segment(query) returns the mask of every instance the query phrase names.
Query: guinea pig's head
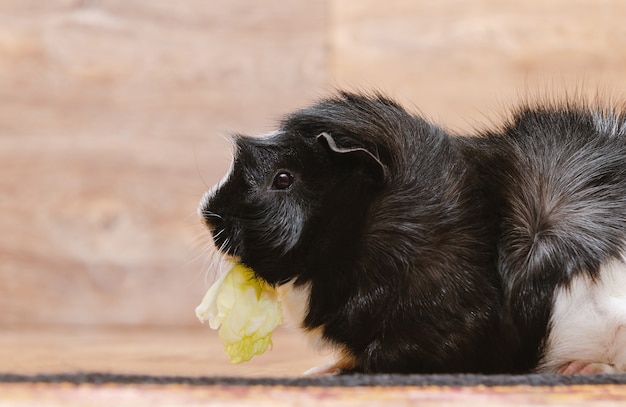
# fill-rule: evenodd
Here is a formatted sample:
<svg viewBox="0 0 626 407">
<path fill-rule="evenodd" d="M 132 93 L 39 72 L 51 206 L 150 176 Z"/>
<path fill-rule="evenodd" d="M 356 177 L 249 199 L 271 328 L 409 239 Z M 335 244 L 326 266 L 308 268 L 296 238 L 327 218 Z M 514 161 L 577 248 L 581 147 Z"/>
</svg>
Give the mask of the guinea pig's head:
<svg viewBox="0 0 626 407">
<path fill-rule="evenodd" d="M 306 282 L 326 260 L 345 261 L 358 250 L 359 236 L 366 221 L 368 205 L 385 180 L 386 168 L 373 148 L 361 145 L 353 136 L 340 131 L 320 131 L 320 126 L 313 126 L 309 129 L 285 124 L 281 129 L 267 136 L 258 137 L 236 136 L 233 161 L 230 171 L 221 182 L 205 194 L 200 205 L 199 212 L 212 234 L 215 245 L 222 253 L 234 257 L 255 271 L 257 275 L 271 284 L 281 284 L 296 278 Z"/>
</svg>

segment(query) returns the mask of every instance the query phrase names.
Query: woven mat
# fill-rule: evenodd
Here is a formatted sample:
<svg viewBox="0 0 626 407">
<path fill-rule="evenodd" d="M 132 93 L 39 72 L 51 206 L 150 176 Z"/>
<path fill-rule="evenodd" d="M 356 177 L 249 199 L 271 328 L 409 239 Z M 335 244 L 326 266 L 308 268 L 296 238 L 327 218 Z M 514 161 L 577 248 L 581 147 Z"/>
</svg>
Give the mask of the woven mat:
<svg viewBox="0 0 626 407">
<path fill-rule="evenodd" d="M 308 378 L 256 378 L 148 376 L 80 373 L 82 374 L 38 375 L 30 376 L 6 374 L 0 376 L 0 406 L 164 406 L 168 405 L 189 406 L 201 405 L 222 406 L 345 406 L 402 406 L 409 405 L 432 406 L 546 406 L 569 405 L 592 406 L 626 406 L 626 375 L 555 376 L 550 375 L 494 376 L 468 375 L 366 375 Z"/>
<path fill-rule="evenodd" d="M 0 406 L 172 406 L 296 406 L 372 406 L 376 405 L 395 406 L 417 405 L 424 406 L 554 406 L 569 405 L 592 406 L 626 406 L 626 375 L 556 376 L 548 375 L 498 376 L 463 375 L 387 375 L 302 378 L 183 377 L 95 374 L 73 374 L 28 376 L 7 374 L 0 375 Z"/>
</svg>

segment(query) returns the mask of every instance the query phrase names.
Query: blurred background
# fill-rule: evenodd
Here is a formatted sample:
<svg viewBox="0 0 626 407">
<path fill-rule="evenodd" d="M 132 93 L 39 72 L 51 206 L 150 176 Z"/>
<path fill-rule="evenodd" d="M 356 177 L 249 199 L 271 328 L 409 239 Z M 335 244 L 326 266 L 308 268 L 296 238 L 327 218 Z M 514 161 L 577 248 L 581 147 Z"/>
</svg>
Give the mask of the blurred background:
<svg viewBox="0 0 626 407">
<path fill-rule="evenodd" d="M 272 130 L 282 115 L 340 88 L 381 91 L 453 130 L 466 131 L 498 122 L 505 111 L 521 99 L 569 91 L 623 100 L 626 83 L 626 4 L 618 0 L 473 0 L 325 0 L 321 1 L 297 0 L 0 0 L 0 350 L 0 371 L 33 372 L 75 370 L 194 374 L 288 374 L 319 360 L 290 330 L 279 331 L 272 354 L 253 365 L 228 366 L 213 333 L 195 319 L 194 309 L 209 285 L 207 235 L 196 216 L 197 203 L 206 189 L 221 178 L 229 166 L 231 151 L 226 136 L 232 132 L 258 134 Z"/>
</svg>

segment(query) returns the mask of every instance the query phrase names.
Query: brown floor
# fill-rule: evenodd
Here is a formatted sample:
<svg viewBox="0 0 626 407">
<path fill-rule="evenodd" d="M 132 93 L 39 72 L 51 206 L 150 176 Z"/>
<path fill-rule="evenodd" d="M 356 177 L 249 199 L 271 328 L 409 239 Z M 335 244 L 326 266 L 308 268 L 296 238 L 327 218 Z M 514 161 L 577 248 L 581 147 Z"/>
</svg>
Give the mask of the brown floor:
<svg viewBox="0 0 626 407">
<path fill-rule="evenodd" d="M 0 336 L 0 372 L 30 374 L 47 373 L 99 372 L 125 374 L 174 375 L 189 376 L 243 376 L 248 377 L 297 375 L 314 366 L 324 363 L 330 357 L 321 355 L 308 348 L 303 337 L 287 328 L 279 328 L 273 335 L 274 347 L 263 354 L 246 363 L 235 365 L 229 363 L 223 352 L 216 333 L 205 326 L 194 328 L 130 328 L 104 329 L 48 327 L 12 329 L 4 328 Z"/>
</svg>

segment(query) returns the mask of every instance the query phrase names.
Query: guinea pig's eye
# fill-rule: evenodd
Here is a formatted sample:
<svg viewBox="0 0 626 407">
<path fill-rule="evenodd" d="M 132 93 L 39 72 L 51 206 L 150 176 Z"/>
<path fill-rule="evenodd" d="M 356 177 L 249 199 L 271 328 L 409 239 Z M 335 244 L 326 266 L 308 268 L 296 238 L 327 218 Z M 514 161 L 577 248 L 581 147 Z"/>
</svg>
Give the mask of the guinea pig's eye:
<svg viewBox="0 0 626 407">
<path fill-rule="evenodd" d="M 272 187 L 277 190 L 284 190 L 289 188 L 293 184 L 294 180 L 294 176 L 290 173 L 286 171 L 279 171 L 275 176 L 273 182 Z"/>
</svg>

